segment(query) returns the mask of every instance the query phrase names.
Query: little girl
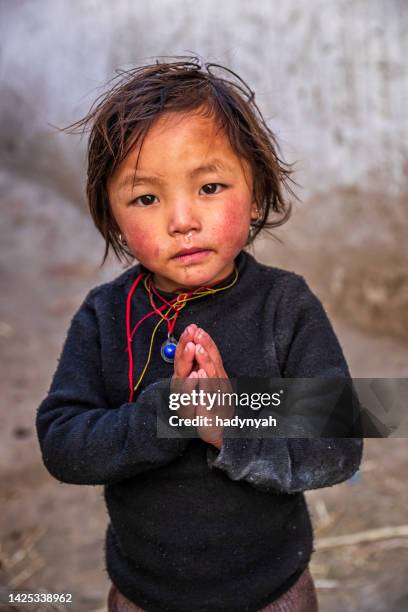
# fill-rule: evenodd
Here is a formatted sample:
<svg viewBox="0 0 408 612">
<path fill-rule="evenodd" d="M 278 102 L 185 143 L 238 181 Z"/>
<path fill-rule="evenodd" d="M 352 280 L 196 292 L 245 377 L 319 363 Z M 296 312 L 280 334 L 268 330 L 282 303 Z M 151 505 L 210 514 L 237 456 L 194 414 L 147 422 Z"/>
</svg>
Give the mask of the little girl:
<svg viewBox="0 0 408 612">
<path fill-rule="evenodd" d="M 253 93 L 239 77 L 224 67 L 200 63 L 195 57 L 162 62 L 127 71 L 85 118 L 70 128 L 90 126 L 87 193 L 91 216 L 106 242 L 104 262 L 110 248 L 126 262 L 139 261 L 114 280 L 91 290 L 73 318 L 48 395 L 38 409 L 36 424 L 43 460 L 50 473 L 61 482 L 86 485 L 103 485 L 110 522 L 106 533 L 106 569 L 112 584 L 108 598 L 108 611 L 191 612 L 252 612 L 263 611 L 312 612 L 318 610 L 315 590 L 308 567 L 313 550 L 313 533 L 303 491 L 330 486 L 350 478 L 360 465 L 362 438 L 224 438 L 222 429 L 198 429 L 199 437 L 158 435 L 157 419 L 165 390 L 191 387 L 204 379 L 351 377 L 343 353 L 324 309 L 301 275 L 259 263 L 245 249 L 264 228 L 276 227 L 289 219 L 291 209 L 284 196 L 292 170 L 278 157 L 276 141 L 255 103 Z"/>
</svg>

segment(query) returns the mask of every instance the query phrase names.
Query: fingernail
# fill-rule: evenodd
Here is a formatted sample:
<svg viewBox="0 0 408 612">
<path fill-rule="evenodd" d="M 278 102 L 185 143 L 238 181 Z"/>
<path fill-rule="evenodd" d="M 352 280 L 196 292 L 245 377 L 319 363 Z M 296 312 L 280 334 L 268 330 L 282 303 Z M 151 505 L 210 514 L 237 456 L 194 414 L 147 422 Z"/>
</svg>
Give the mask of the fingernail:
<svg viewBox="0 0 408 612">
<path fill-rule="evenodd" d="M 204 347 L 202 345 L 198 344 L 197 346 L 198 348 L 198 352 L 202 354 L 205 352 Z"/>
</svg>

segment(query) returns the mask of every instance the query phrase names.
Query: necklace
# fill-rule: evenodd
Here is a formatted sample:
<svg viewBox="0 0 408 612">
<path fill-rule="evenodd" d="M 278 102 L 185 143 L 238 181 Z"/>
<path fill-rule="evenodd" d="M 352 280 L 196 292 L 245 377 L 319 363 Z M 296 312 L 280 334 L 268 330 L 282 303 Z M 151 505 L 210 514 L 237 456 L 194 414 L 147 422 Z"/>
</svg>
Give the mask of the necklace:
<svg viewBox="0 0 408 612">
<path fill-rule="evenodd" d="M 149 295 L 149 299 L 154 311 L 167 323 L 168 330 L 167 339 L 162 343 L 160 351 L 163 360 L 169 363 L 173 363 L 178 342 L 173 334 L 175 325 L 180 311 L 186 306 L 187 302 L 228 289 L 236 283 L 238 276 L 238 272 L 236 267 L 234 267 L 235 276 L 231 283 L 222 287 L 216 288 L 209 286 L 203 286 L 198 288 L 191 292 L 187 292 L 177 289 L 178 295 L 174 303 L 170 303 L 159 293 L 154 285 L 151 273 L 148 275 L 144 282 L 145 287 Z M 171 309 L 174 309 L 175 313 L 171 320 L 157 308 L 154 302 L 154 295 L 158 297 L 161 301 Z"/>
<path fill-rule="evenodd" d="M 149 296 L 149 300 L 154 310 L 162 319 L 166 321 L 168 330 L 167 339 L 162 343 L 160 351 L 163 360 L 169 363 L 173 363 L 174 361 L 177 344 L 178 343 L 173 334 L 174 329 L 180 310 L 185 307 L 188 299 L 193 294 L 189 293 L 179 293 L 174 303 L 170 303 L 162 296 L 158 292 L 153 283 L 152 275 L 150 274 L 145 279 L 144 284 Z M 175 311 L 174 316 L 170 319 L 157 308 L 154 302 L 154 294 L 161 299 L 165 306 L 167 306 Z"/>
<path fill-rule="evenodd" d="M 161 324 L 166 321 L 168 331 L 167 338 L 162 344 L 160 348 L 160 353 L 164 361 L 168 363 L 173 363 L 178 342 L 174 335 L 174 329 L 179 313 L 190 301 L 225 290 L 231 287 L 237 282 L 238 276 L 238 271 L 235 265 L 234 270 L 235 274 L 233 280 L 228 284 L 222 287 L 214 288 L 210 286 L 203 286 L 191 292 L 187 292 L 180 289 L 176 289 L 177 297 L 169 302 L 159 293 L 154 285 L 153 278 L 151 273 L 140 273 L 128 292 L 126 304 L 126 325 L 127 347 L 129 362 L 129 373 L 128 371 L 130 393 L 129 402 L 133 400 L 133 395 L 139 386 L 144 376 L 151 359 L 152 349 L 156 332 Z M 153 331 L 150 342 L 148 357 L 138 381 L 133 387 L 133 354 L 132 347 L 133 337 L 135 333 L 144 320 L 155 314 L 159 315 L 160 319 L 156 325 Z M 130 327 L 131 301 L 134 292 L 139 283 L 142 279 L 146 290 L 149 296 L 149 300 L 153 310 L 142 318 L 131 331 Z M 163 302 L 162 306 L 157 307 L 154 301 L 154 295 Z M 161 312 L 167 307 L 166 313 Z M 169 316 L 172 310 L 173 314 Z"/>
</svg>

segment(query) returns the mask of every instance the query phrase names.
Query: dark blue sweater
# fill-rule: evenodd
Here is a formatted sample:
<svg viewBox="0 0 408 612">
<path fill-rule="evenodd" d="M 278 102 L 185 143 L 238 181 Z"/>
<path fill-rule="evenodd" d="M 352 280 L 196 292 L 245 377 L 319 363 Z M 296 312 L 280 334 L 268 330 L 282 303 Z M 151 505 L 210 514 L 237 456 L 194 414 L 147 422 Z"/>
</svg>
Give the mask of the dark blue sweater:
<svg viewBox="0 0 408 612">
<path fill-rule="evenodd" d="M 220 451 L 199 439 L 158 437 L 156 416 L 162 401 L 159 379 L 170 381 L 174 366 L 162 360 L 159 349 L 168 332 L 162 324 L 156 336 L 152 360 L 134 403 L 128 403 L 128 367 L 125 330 L 125 305 L 127 293 L 142 267 L 133 266 L 114 281 L 92 289 L 73 318 L 48 395 L 38 409 L 36 426 L 44 463 L 52 476 L 65 483 L 105 486 L 105 497 L 110 519 L 106 539 L 106 567 L 111 580 L 126 597 L 149 612 L 256 612 L 291 587 L 308 563 L 313 550 L 313 531 L 302 491 L 334 485 L 352 476 L 361 461 L 362 439 L 339 439 L 276 438 L 254 439 L 226 438 Z M 298 274 L 258 263 L 252 256 L 242 250 L 236 260 L 240 280 L 228 290 L 190 302 L 179 314 L 175 331 L 176 338 L 192 321 L 209 332 L 219 349 L 229 377 L 349 377 L 349 371 L 340 346 L 321 303 Z M 145 320 L 135 335 L 133 350 L 135 363 L 134 380 L 138 379 L 147 356 L 150 337 L 158 319 L 154 315 Z M 145 289 L 140 284 L 132 300 L 132 327 L 151 309 Z M 233 275 L 218 285 L 226 285 Z M 175 295 L 161 292 L 168 299 Z"/>
</svg>

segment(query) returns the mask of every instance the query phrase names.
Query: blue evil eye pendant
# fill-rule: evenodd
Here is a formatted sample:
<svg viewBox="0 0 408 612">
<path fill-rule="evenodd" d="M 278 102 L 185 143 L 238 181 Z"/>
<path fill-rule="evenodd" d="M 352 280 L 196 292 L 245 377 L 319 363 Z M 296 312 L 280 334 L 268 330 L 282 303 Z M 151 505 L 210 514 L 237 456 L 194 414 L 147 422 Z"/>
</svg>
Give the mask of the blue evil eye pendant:
<svg viewBox="0 0 408 612">
<path fill-rule="evenodd" d="M 174 361 L 176 350 L 177 345 L 177 341 L 174 337 L 169 334 L 167 340 L 162 344 L 161 349 L 161 355 L 164 360 L 169 363 L 173 363 Z"/>
</svg>

